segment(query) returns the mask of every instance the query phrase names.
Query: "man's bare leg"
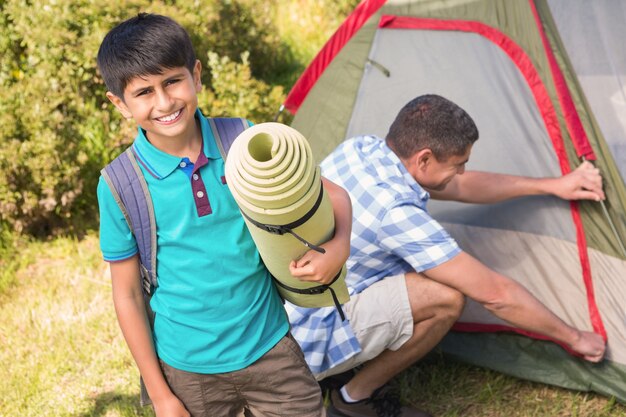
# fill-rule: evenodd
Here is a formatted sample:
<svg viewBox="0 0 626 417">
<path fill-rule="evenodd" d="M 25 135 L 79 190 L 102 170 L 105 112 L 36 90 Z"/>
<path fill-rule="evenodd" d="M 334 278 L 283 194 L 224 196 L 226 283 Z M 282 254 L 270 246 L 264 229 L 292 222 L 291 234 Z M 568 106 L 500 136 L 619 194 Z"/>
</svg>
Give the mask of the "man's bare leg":
<svg viewBox="0 0 626 417">
<path fill-rule="evenodd" d="M 396 351 L 386 350 L 377 357 L 365 363 L 363 367 L 346 385 L 346 390 L 352 399 L 359 400 L 370 397 L 373 392 L 428 353 L 445 335 L 461 314 L 464 304 L 464 296 L 459 292 L 416 273 L 408 273 L 405 277 L 414 323 L 413 336 Z"/>
</svg>

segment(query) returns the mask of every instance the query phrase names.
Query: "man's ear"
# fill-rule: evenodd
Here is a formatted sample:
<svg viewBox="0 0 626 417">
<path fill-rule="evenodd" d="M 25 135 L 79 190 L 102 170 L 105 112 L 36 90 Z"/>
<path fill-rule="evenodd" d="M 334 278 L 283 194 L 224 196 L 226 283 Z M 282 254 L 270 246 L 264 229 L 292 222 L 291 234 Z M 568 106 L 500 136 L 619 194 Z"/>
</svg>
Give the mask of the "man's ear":
<svg viewBox="0 0 626 417">
<path fill-rule="evenodd" d="M 128 119 L 132 118 L 132 115 L 128 108 L 124 102 L 123 99 L 117 96 L 111 92 L 107 90 L 106 96 L 122 115 L 124 118 Z"/>
<path fill-rule="evenodd" d="M 412 162 L 417 169 L 423 170 L 431 163 L 434 158 L 434 154 L 430 148 L 424 148 L 413 155 Z"/>
<path fill-rule="evenodd" d="M 193 74 L 192 74 L 196 91 L 196 93 L 199 93 L 202 89 L 201 74 L 202 66 L 200 60 L 196 60 L 196 62 L 193 69 Z"/>
</svg>

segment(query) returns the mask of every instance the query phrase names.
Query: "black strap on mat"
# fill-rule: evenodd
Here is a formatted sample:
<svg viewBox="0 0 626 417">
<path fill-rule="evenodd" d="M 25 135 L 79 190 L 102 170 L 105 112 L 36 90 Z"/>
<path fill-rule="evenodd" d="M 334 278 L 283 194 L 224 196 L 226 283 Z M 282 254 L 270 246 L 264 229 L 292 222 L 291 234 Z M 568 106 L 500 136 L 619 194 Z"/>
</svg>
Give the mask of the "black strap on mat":
<svg viewBox="0 0 626 417">
<path fill-rule="evenodd" d="M 289 291 L 300 294 L 311 295 L 316 295 L 321 294 L 328 290 L 330 291 L 333 301 L 338 312 L 342 320 L 345 321 L 345 315 L 340 304 L 337 296 L 334 290 L 331 286 L 340 276 L 342 271 L 341 269 L 334 278 L 327 284 L 323 284 L 313 287 L 302 289 L 288 286 L 274 277 L 274 281 L 281 287 Z"/>
<path fill-rule="evenodd" d="M 324 254 L 326 250 L 309 242 L 294 232 L 293 229 L 294 229 L 300 226 L 310 219 L 315 213 L 321 204 L 323 197 L 323 186 L 320 187 L 320 192 L 313 206 L 306 214 L 296 221 L 283 225 L 275 225 L 265 224 L 257 221 L 248 216 L 245 212 L 241 211 L 244 217 L 251 223 L 257 227 L 267 232 L 278 235 L 282 235 L 288 233 L 292 235 L 307 247 L 318 252 Z"/>
<path fill-rule="evenodd" d="M 326 253 L 325 249 L 311 243 L 306 240 L 292 230 L 300 226 L 310 219 L 315 213 L 322 202 L 324 189 L 321 185 L 319 194 L 312 208 L 306 214 L 296 221 L 283 225 L 274 225 L 266 224 L 256 221 L 241 211 L 244 217 L 251 223 L 257 227 L 265 231 L 274 234 L 281 235 L 288 233 L 292 235 L 307 247 L 322 254 Z M 291 292 L 307 295 L 316 295 L 321 294 L 328 290 L 331 294 L 334 303 L 343 321 L 345 320 L 345 316 L 335 291 L 331 286 L 340 276 L 342 271 L 340 271 L 332 280 L 329 284 L 324 284 L 309 288 L 302 289 L 289 286 L 280 281 L 274 277 L 274 281 L 281 287 Z"/>
</svg>

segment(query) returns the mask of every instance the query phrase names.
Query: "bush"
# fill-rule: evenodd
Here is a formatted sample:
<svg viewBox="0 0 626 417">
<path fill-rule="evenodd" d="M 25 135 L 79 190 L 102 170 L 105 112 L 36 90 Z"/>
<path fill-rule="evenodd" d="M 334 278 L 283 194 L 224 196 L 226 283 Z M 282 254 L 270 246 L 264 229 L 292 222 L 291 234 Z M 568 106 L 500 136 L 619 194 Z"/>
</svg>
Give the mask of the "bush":
<svg viewBox="0 0 626 417">
<path fill-rule="evenodd" d="M 95 59 L 99 45 L 106 32 L 117 23 L 144 10 L 172 16 L 190 32 L 199 60 L 210 59 L 203 74 L 205 88 L 200 101 L 205 112 L 216 115 L 231 114 L 262 122 L 271 119 L 284 97 L 283 89 L 261 80 L 281 79 L 294 64 L 290 52 L 281 42 L 266 13 L 254 14 L 251 9 L 266 11 L 273 3 L 269 1 L 182 1 L 152 2 L 135 0 L 119 4 L 84 0 L 29 1 L 21 0 L 0 0 L 0 222 L 6 228 L 36 236 L 45 236 L 60 232 L 80 233 L 97 225 L 95 189 L 100 170 L 131 141 L 135 133 L 134 124 L 123 120 L 105 99 L 105 87 L 96 69 Z"/>
<path fill-rule="evenodd" d="M 216 52 L 208 52 L 208 66 L 211 76 L 210 89 L 205 89 L 199 96 L 199 104 L 205 114 L 209 114 L 213 116 L 243 116 L 257 123 L 270 121 L 278 110 L 285 97 L 282 86 L 271 86 L 252 77 L 249 61 L 249 52 L 241 53 L 241 62 L 235 62 L 226 56 L 220 57 Z"/>
<path fill-rule="evenodd" d="M 94 59 L 99 42 L 108 28 L 122 17 L 121 11 L 108 6 L 95 7 L 84 1 L 62 0 L 52 3 L 10 0 L 1 2 L 3 23 L 0 29 L 0 61 L 2 70 L 0 80 L 0 220 L 13 229 L 35 235 L 47 235 L 60 227 L 75 230 L 94 218 L 95 201 L 93 191 L 99 168 L 110 158 L 113 147 L 107 141 L 120 132 L 120 120 L 111 116 L 103 101 L 105 88 L 95 70 Z"/>
</svg>

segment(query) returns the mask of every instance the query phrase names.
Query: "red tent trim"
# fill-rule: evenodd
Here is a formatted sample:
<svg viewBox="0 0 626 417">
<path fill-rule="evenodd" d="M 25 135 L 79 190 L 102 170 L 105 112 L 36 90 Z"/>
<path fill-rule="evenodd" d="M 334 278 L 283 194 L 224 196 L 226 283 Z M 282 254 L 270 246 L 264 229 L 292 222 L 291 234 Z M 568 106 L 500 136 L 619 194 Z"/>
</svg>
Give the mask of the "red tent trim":
<svg viewBox="0 0 626 417">
<path fill-rule="evenodd" d="M 456 322 L 452 329 L 455 331 L 472 333 L 503 332 L 507 332 L 519 334 L 528 337 L 539 340 L 545 340 L 553 342 L 560 346 L 570 354 L 579 357 L 583 356 L 574 351 L 567 345 L 562 342 L 549 338 L 542 334 L 531 332 L 511 326 L 495 324 L 482 324 L 474 323 Z"/>
<path fill-rule="evenodd" d="M 359 4 L 318 53 L 311 63 L 302 74 L 296 82 L 289 93 L 284 103 L 285 108 L 295 115 L 306 96 L 333 59 L 358 30 L 364 25 L 367 20 L 383 6 L 386 0 L 365 0 Z"/>
<path fill-rule="evenodd" d="M 555 109 L 551 101 L 547 90 L 530 59 L 522 48 L 501 32 L 494 28 L 480 22 L 459 20 L 446 20 L 423 18 L 383 15 L 379 23 L 379 28 L 392 29 L 447 30 L 461 31 L 476 33 L 488 39 L 501 48 L 514 62 L 526 80 L 532 92 L 541 114 L 558 159 L 562 173 L 566 174 L 571 171 Z M 595 332 L 607 338 L 604 326 L 596 304 L 585 235 L 577 202 L 571 202 L 570 206 L 574 225 L 576 230 L 577 244 L 587 298 L 588 310 L 591 323 Z M 482 329 L 490 329 L 489 325 L 482 325 Z M 518 329 L 514 329 L 516 332 L 526 334 Z"/>
<path fill-rule="evenodd" d="M 559 66 L 543 27 L 541 20 L 533 0 L 528 0 L 534 16 L 538 31 L 541 37 L 544 48 L 550 67 L 556 89 L 559 102 L 563 110 L 565 122 L 573 144 L 579 157 L 583 157 L 589 160 L 595 160 L 596 157 L 583 127 L 562 71 Z"/>
<path fill-rule="evenodd" d="M 526 80 L 534 97 L 559 161 L 561 172 L 565 174 L 570 172 L 570 167 L 563 141 L 557 115 L 547 90 L 531 60 L 522 48 L 497 29 L 477 21 L 451 20 L 383 15 L 379 23 L 379 28 L 392 29 L 405 29 L 458 31 L 475 33 L 484 37 L 499 47 L 511 58 Z"/>
<path fill-rule="evenodd" d="M 577 154 L 581 158 L 592 160 L 596 158 L 580 119 L 562 71 L 558 64 L 544 29 L 534 1 L 528 0 L 531 7 L 550 67 L 557 93 L 564 115 L 566 125 Z M 587 293 L 590 318 L 594 331 L 602 336 L 607 341 L 607 335 L 596 303 L 586 240 L 578 203 L 571 201 L 571 212 L 576 229 L 579 254 L 583 271 L 583 278 Z"/>
</svg>

